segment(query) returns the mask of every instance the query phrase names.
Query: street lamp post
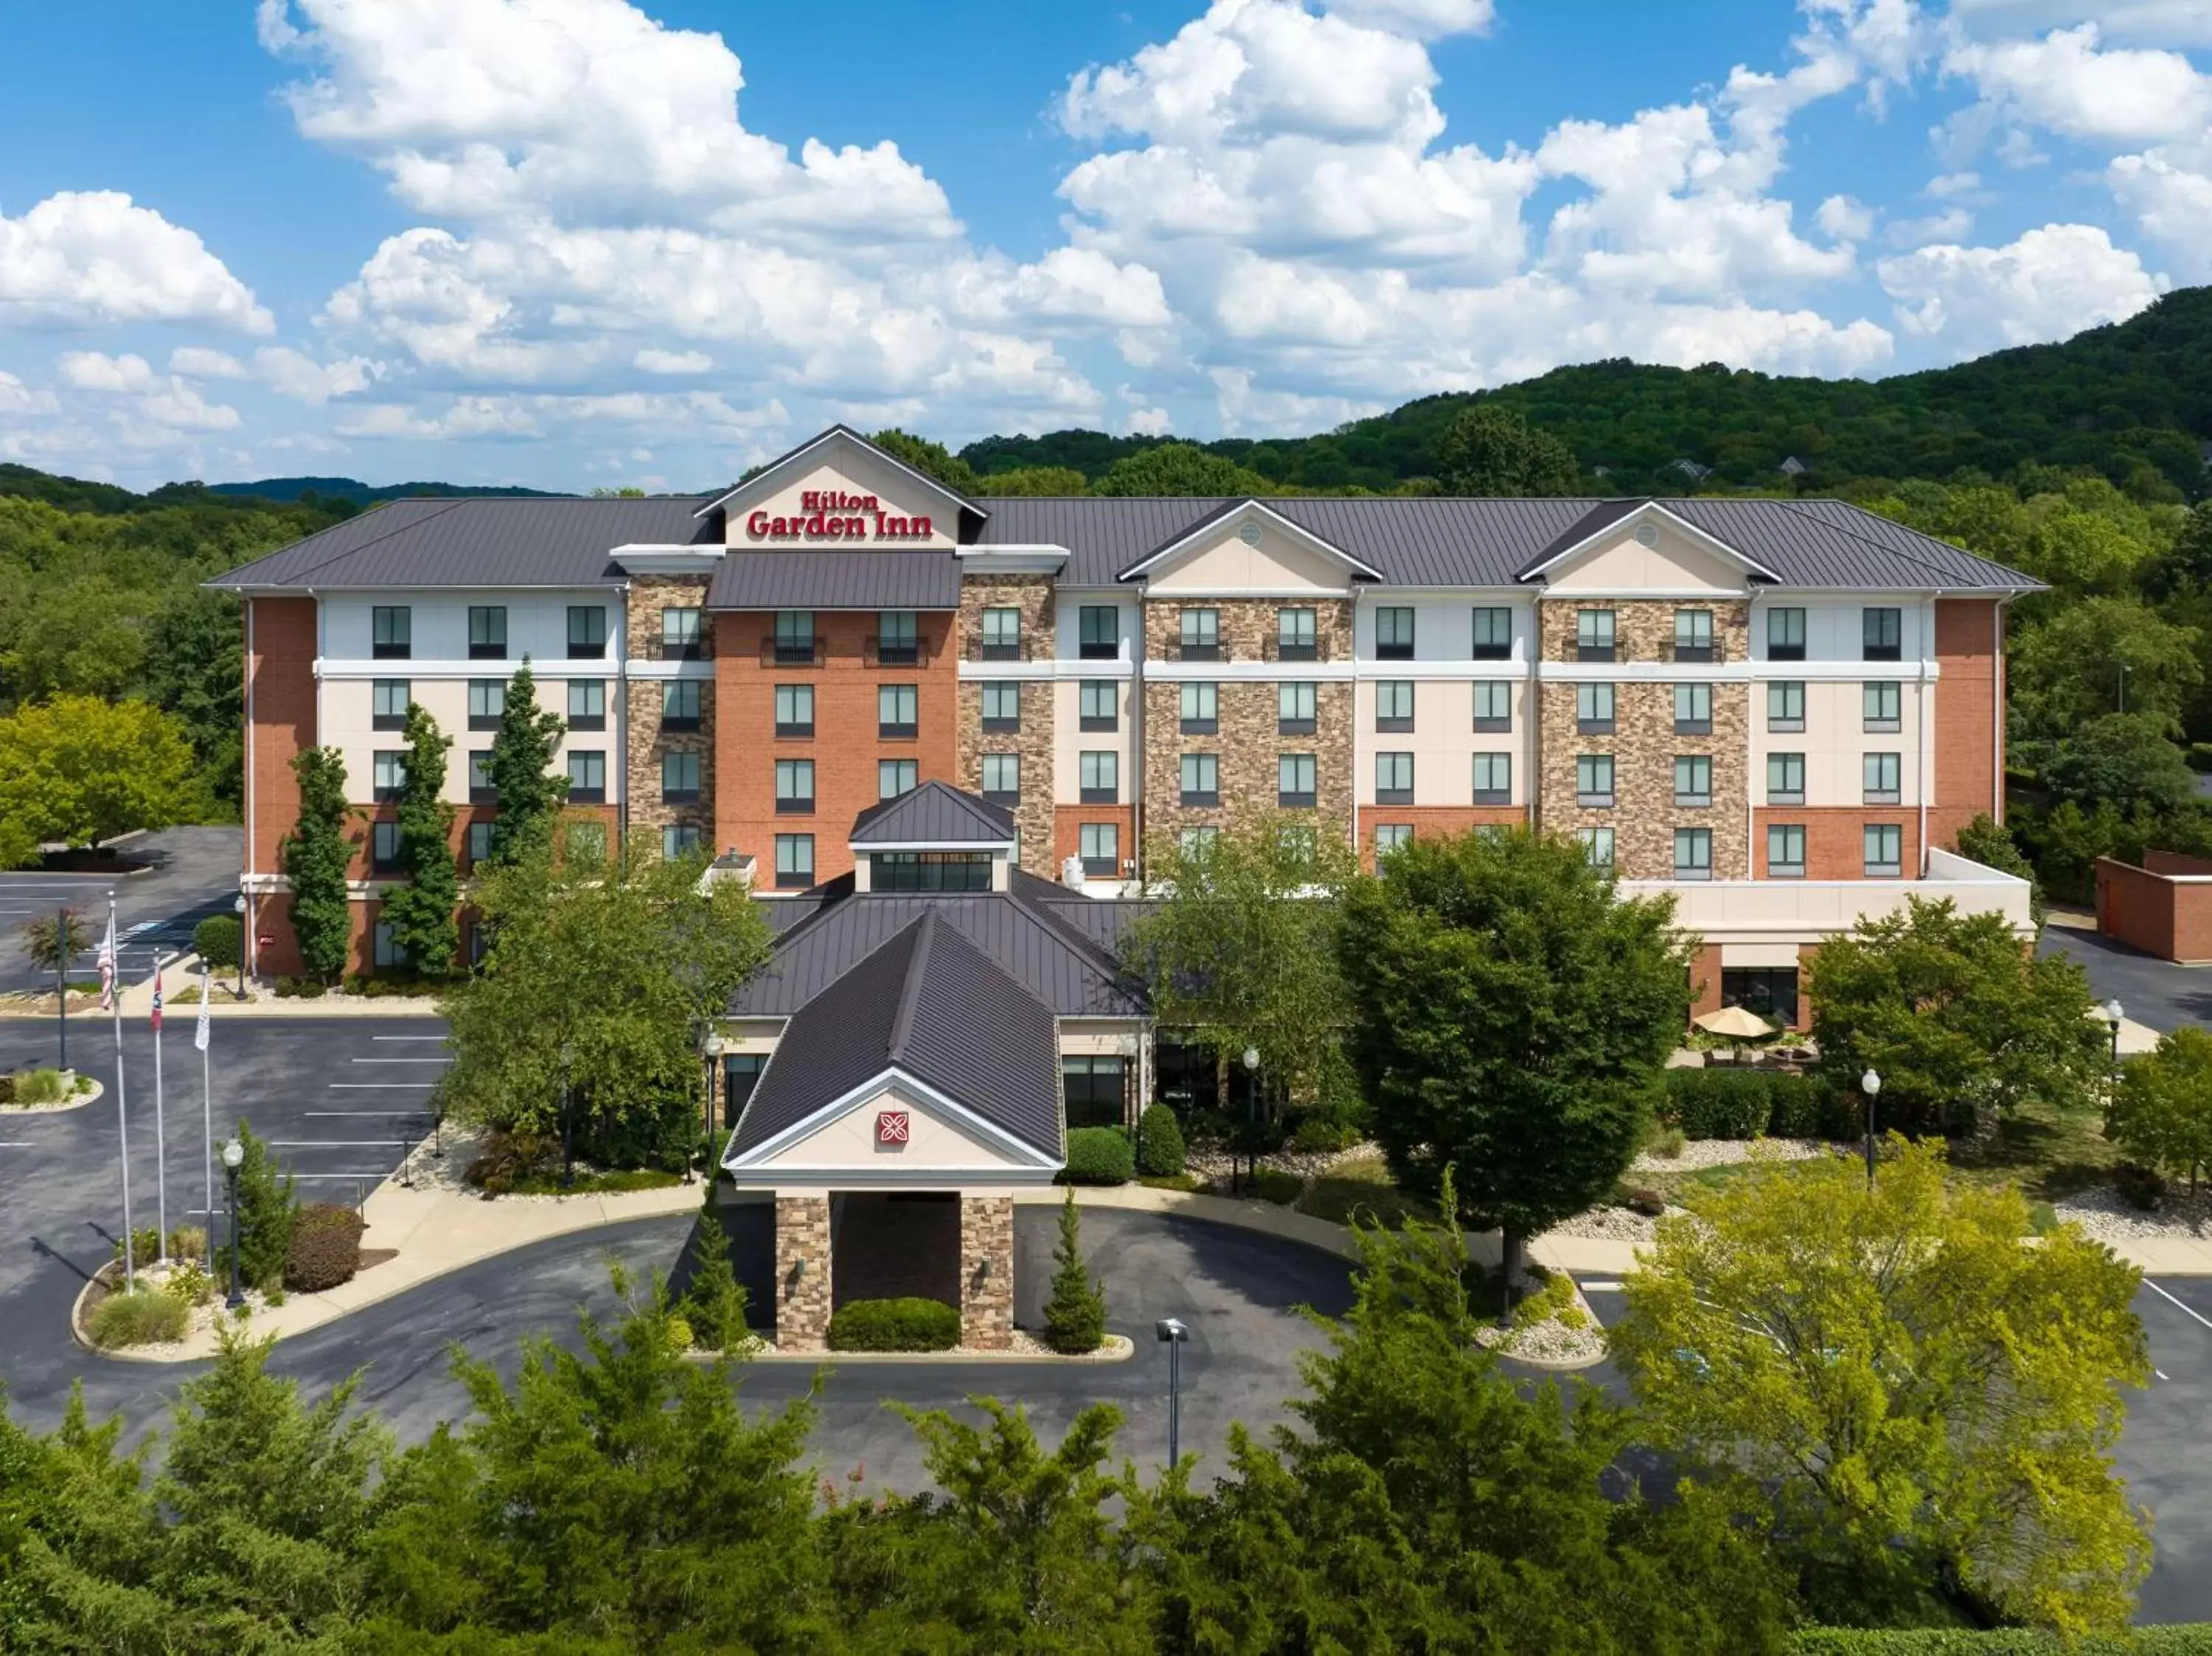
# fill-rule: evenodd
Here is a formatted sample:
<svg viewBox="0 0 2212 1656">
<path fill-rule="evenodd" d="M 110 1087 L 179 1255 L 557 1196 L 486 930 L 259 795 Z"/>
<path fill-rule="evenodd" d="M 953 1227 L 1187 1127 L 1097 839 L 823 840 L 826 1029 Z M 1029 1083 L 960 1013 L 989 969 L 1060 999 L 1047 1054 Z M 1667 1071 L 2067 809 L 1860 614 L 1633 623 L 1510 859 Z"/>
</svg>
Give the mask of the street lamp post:
<svg viewBox="0 0 2212 1656">
<path fill-rule="evenodd" d="M 1248 1046 L 1241 1054 L 1242 1063 L 1248 1074 L 1248 1095 L 1246 1137 L 1246 1150 L 1250 1183 L 1256 1185 L 1256 1119 L 1258 1105 L 1257 1080 L 1261 1055 L 1256 1046 Z M 1234 1161 L 1232 1157 L 1232 1174 L 1234 1171 Z"/>
<path fill-rule="evenodd" d="M 237 1195 L 237 1176 L 244 1158 L 244 1146 L 234 1137 L 227 1142 L 222 1152 L 227 1186 L 226 1204 L 229 1218 L 230 1242 L 230 1265 L 228 1289 L 225 1301 L 227 1307 L 235 1310 L 244 1303 L 240 1283 L 240 1228 Z"/>
<path fill-rule="evenodd" d="M 2113 1084 L 2117 1086 L 2120 1069 L 2118 1044 L 2124 1009 L 2116 997 L 2106 1001 L 2100 1009 L 2109 1027 L 2111 1040 L 2111 1068 Z"/>
<path fill-rule="evenodd" d="M 247 900 L 242 893 L 234 901 L 234 911 L 240 918 L 240 933 L 237 995 L 240 1003 L 246 998 L 246 962 L 247 949 Z"/>
<path fill-rule="evenodd" d="M 1875 1184 L 1876 1156 L 1875 1125 L 1876 1101 L 1882 1083 L 1877 1071 L 1870 1067 L 1861 1076 L 1860 1085 L 1866 1100 L 1866 1119 L 1864 1155 L 1868 1181 L 1870 1188 Z"/>
<path fill-rule="evenodd" d="M 1168 1434 L 1168 1463 L 1170 1470 L 1179 1462 L 1179 1425 L 1180 1348 L 1188 1338 L 1188 1328 L 1180 1319 L 1171 1317 L 1160 1319 L 1156 1323 L 1156 1339 L 1168 1345 L 1170 1367 Z"/>
</svg>

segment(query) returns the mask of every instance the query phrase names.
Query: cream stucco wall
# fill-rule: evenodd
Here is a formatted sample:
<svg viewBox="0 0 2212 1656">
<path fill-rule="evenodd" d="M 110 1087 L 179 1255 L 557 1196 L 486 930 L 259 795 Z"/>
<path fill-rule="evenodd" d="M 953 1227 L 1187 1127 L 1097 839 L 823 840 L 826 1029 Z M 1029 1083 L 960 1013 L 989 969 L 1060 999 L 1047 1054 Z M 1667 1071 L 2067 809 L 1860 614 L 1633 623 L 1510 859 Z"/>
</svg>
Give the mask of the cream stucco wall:
<svg viewBox="0 0 2212 1656">
<path fill-rule="evenodd" d="M 505 607 L 508 664 L 530 657 L 535 668 L 544 669 L 568 659 L 568 609 L 572 605 L 596 605 L 605 611 L 606 662 L 613 662 L 622 652 L 621 597 L 602 589 L 532 591 L 510 587 L 495 589 L 420 589 L 380 593 L 334 593 L 323 597 L 319 608 L 319 652 L 326 660 L 363 664 L 373 659 L 373 609 L 404 606 L 410 610 L 411 660 L 418 664 L 465 662 L 469 658 L 468 610 L 472 606 Z"/>
<path fill-rule="evenodd" d="M 1856 807 L 1863 803 L 1864 755 L 1878 751 L 1899 755 L 1899 807 L 1917 807 L 1920 800 L 1922 705 L 1934 687 L 1911 679 L 1899 682 L 1899 729 L 1893 732 L 1870 732 L 1864 730 L 1863 681 L 1808 681 L 1805 687 L 1806 729 L 1798 732 L 1778 732 L 1768 730 L 1766 679 L 1752 686 L 1752 786 L 1754 803 L 1766 804 L 1766 762 L 1769 754 L 1796 752 L 1805 755 L 1805 806 L 1808 807 Z M 1782 664 L 1777 664 L 1773 679 L 1783 678 Z"/>
<path fill-rule="evenodd" d="M 1474 610 L 1480 609 L 1507 608 L 1512 617 L 1511 660 L 1527 662 L 1538 656 L 1535 606 L 1525 592 L 1455 594 L 1449 597 L 1415 595 L 1392 589 L 1363 589 L 1355 617 L 1355 653 L 1365 670 L 1387 677 L 1393 664 L 1375 661 L 1376 608 L 1412 608 L 1414 611 L 1414 662 L 1470 663 L 1469 677 L 1476 676 L 1482 664 L 1472 664 Z"/>
<path fill-rule="evenodd" d="M 1147 589 L 1155 594 L 1231 596 L 1241 593 L 1311 592 L 1341 596 L 1351 586 L 1350 571 L 1339 559 L 1317 552 L 1277 524 L 1257 519 L 1234 518 L 1209 527 L 1208 533 L 1169 562 L 1156 566 L 1148 573 Z M 1246 521 L 1260 521 L 1261 531 L 1258 546 L 1246 545 L 1238 533 Z"/>
<path fill-rule="evenodd" d="M 1054 804 L 1072 805 L 1080 803 L 1080 755 L 1085 751 L 1110 751 L 1118 755 L 1120 804 L 1133 802 L 1136 785 L 1133 740 L 1137 682 L 1133 677 L 1109 681 L 1117 712 L 1117 727 L 1112 731 L 1082 730 L 1080 719 L 1082 681 L 1061 679 L 1048 687 L 1052 698 L 1054 742 L 1053 784 Z M 1023 777 L 1024 788 L 1032 785 L 1033 778 Z"/>
<path fill-rule="evenodd" d="M 373 797 L 374 753 L 403 749 L 403 731 L 374 729 L 374 679 L 365 676 L 329 679 L 321 687 L 320 742 L 338 749 L 345 766 L 349 797 L 359 803 Z M 411 701 L 422 707 L 452 742 L 443 798 L 456 805 L 467 804 L 468 754 L 490 749 L 495 732 L 467 729 L 470 679 L 457 677 L 407 677 L 408 662 L 390 662 L 388 677 L 406 680 Z M 607 729 L 564 732 L 555 759 L 555 772 L 565 774 L 569 748 L 599 751 L 605 755 L 606 798 L 610 804 L 622 798 L 617 680 L 599 678 L 606 686 Z M 537 685 L 539 707 L 557 714 L 566 714 L 568 680 L 540 678 Z"/>
<path fill-rule="evenodd" d="M 811 491 L 839 491 L 850 494 L 874 495 L 885 516 L 926 516 L 931 519 L 931 534 L 926 539 L 910 537 L 872 543 L 884 548 L 951 547 L 957 544 L 957 507 L 904 472 L 852 444 L 831 442 L 770 488 L 756 494 L 741 493 L 727 505 L 726 543 L 732 549 L 816 550 L 872 543 L 872 525 L 868 541 L 772 539 L 750 534 L 746 521 L 755 511 L 783 517 L 808 516 L 801 504 L 803 494 Z"/>
<path fill-rule="evenodd" d="M 1632 517 L 1589 549 L 1546 572 L 1547 588 L 1552 592 L 1629 595 L 1646 591 L 1669 595 L 1686 592 L 1741 597 L 1747 589 L 1747 575 L 1740 563 L 1714 553 L 1668 522 Z M 1635 537 L 1638 522 L 1655 529 L 1656 545 L 1647 547 Z"/>
<path fill-rule="evenodd" d="M 1388 664 L 1374 664 L 1375 678 L 1362 677 L 1355 686 L 1358 803 L 1364 808 L 1376 804 L 1377 754 L 1411 752 L 1414 756 L 1414 804 L 1418 806 L 1468 806 L 1473 803 L 1474 755 L 1479 753 L 1506 754 L 1513 760 L 1511 805 L 1525 805 L 1529 794 L 1528 729 L 1533 688 L 1527 680 L 1508 680 L 1512 728 L 1508 731 L 1474 731 L 1474 680 L 1413 679 L 1414 730 L 1377 731 L 1378 684 L 1387 678 Z"/>
<path fill-rule="evenodd" d="M 816 1169 L 851 1170 L 866 1173 L 872 1180 L 896 1177 L 901 1174 L 975 1171 L 1013 1174 L 1035 1171 L 1032 1164 L 1008 1156 L 951 1116 L 925 1101 L 915 1090 L 894 1080 L 770 1158 L 750 1165 L 748 1177 L 756 1181 L 784 1173 Z M 880 1144 L 877 1137 L 877 1115 L 884 1109 L 903 1109 L 909 1113 L 909 1139 L 902 1147 Z"/>
</svg>

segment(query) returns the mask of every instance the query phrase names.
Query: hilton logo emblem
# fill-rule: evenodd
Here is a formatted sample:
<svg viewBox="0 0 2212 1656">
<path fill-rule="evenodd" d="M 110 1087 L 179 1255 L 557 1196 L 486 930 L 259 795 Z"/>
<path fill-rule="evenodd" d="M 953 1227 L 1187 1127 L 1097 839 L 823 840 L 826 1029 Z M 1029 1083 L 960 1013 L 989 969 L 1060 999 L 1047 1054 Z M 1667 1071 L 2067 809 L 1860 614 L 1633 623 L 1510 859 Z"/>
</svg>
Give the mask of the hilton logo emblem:
<svg viewBox="0 0 2212 1656">
<path fill-rule="evenodd" d="M 902 1110 L 879 1112 L 877 1121 L 877 1134 L 879 1145 L 905 1145 L 909 1140 L 909 1127 L 908 1113 Z"/>
</svg>

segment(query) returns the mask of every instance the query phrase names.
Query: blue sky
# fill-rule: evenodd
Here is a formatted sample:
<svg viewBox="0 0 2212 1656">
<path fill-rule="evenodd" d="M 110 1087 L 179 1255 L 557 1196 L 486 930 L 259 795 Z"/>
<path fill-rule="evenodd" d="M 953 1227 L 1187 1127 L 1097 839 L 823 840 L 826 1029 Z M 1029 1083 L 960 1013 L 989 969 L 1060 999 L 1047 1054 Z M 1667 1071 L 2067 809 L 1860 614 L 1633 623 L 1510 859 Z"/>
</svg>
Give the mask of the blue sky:
<svg viewBox="0 0 2212 1656">
<path fill-rule="evenodd" d="M 0 71 L 0 458 L 134 484 L 307 472 L 566 487 L 710 485 L 832 420 L 903 424 L 948 440 L 1073 425 L 1203 435 L 1311 431 L 1429 392 L 1494 384 L 1600 355 L 1867 377 L 1921 367 L 2131 315 L 2167 288 L 2212 277 L 2212 0 L 1186 0 L 1077 7 L 978 0 L 825 8 L 650 0 L 114 0 L 15 16 Z"/>
</svg>

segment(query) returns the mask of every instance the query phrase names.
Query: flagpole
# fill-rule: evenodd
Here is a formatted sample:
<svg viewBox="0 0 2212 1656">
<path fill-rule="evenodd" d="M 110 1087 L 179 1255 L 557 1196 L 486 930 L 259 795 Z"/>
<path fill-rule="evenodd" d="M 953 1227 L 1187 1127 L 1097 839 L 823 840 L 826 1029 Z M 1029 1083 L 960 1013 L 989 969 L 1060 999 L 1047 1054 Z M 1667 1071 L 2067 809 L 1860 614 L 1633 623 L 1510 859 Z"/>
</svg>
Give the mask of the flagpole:
<svg viewBox="0 0 2212 1656">
<path fill-rule="evenodd" d="M 136 1288 L 127 1136 L 127 1115 L 122 1017 L 117 980 L 120 974 L 117 948 L 117 920 L 114 892 L 109 890 L 109 925 L 102 957 L 103 990 L 112 1012 L 116 1051 L 116 1090 L 118 1104 L 118 1149 L 122 1175 L 123 1244 L 126 1291 Z"/>
<path fill-rule="evenodd" d="M 166 1141 L 163 1095 L 162 1039 L 162 986 L 158 949 L 150 1022 L 154 1039 L 154 1065 L 156 1117 L 157 1187 L 157 1259 L 167 1260 L 167 1231 L 166 1222 Z"/>
<path fill-rule="evenodd" d="M 212 1264 L 211 1243 L 215 1234 L 211 1091 L 210 1077 L 210 1026 L 212 981 L 210 964 L 204 958 L 201 1004 L 195 1033 L 195 1043 L 201 1052 L 203 1069 L 204 1140 L 204 1174 L 206 1194 L 204 1218 L 210 1247 L 204 1256 Z"/>
</svg>

